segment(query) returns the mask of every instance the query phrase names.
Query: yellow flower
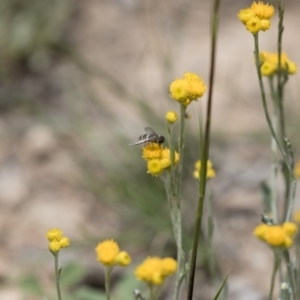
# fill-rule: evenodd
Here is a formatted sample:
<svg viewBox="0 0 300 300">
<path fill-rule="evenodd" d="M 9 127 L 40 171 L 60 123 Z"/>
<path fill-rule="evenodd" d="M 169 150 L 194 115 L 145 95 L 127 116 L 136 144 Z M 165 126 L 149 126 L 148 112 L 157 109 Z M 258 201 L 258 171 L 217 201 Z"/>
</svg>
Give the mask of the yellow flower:
<svg viewBox="0 0 300 300">
<path fill-rule="evenodd" d="M 65 248 L 69 246 L 70 245 L 70 241 L 67 237 L 63 237 L 63 233 L 62 232 L 59 228 L 49 229 L 48 231 L 46 235 L 46 236 L 49 241 L 49 250 L 53 253 L 60 251 L 61 248 Z"/>
<path fill-rule="evenodd" d="M 167 257 L 163 259 L 162 260 L 162 272 L 164 276 L 168 276 L 172 275 L 176 272 L 177 268 L 177 261 L 172 258 L 168 257 Z"/>
<path fill-rule="evenodd" d="M 284 222 L 286 223 L 282 223 L 284 224 L 282 225 L 284 229 L 288 235 L 288 236 L 292 237 L 295 236 L 298 231 L 298 228 L 296 224 L 291 222 Z"/>
<path fill-rule="evenodd" d="M 149 257 L 145 259 L 143 263 L 138 266 L 135 271 L 135 275 L 139 281 L 140 280 L 145 281 L 150 284 L 157 285 L 161 285 L 163 282 L 166 276 L 170 276 L 174 274 L 176 271 L 177 267 L 177 263 L 171 258 L 166 258 L 162 259 L 158 257 Z"/>
<path fill-rule="evenodd" d="M 180 102 L 185 100 L 188 96 L 188 81 L 185 79 L 177 79 L 171 83 L 170 88 L 171 97 L 176 100 Z"/>
<path fill-rule="evenodd" d="M 245 24 L 253 17 L 255 17 L 255 15 L 254 11 L 250 8 L 245 8 L 247 9 L 241 9 L 238 14 L 238 17 L 243 24 Z"/>
<path fill-rule="evenodd" d="M 287 237 L 288 237 L 285 230 L 284 230 L 282 226 L 276 225 L 271 225 L 272 226 L 269 226 L 264 235 L 264 240 L 271 246 L 277 247 L 280 246 L 285 246 L 285 242 Z"/>
<path fill-rule="evenodd" d="M 259 225 L 255 228 L 255 229 L 253 233 L 256 237 L 262 240 L 265 240 L 265 234 L 269 227 L 269 226 L 265 224 L 261 224 Z"/>
<path fill-rule="evenodd" d="M 270 19 L 274 14 L 274 8 L 273 6 L 268 4 L 264 4 L 262 1 L 256 2 L 254 1 L 251 6 L 251 8 L 254 12 L 257 17 L 261 19 Z"/>
<path fill-rule="evenodd" d="M 50 242 L 54 240 L 58 241 L 62 238 L 63 234 L 61 230 L 57 228 L 53 228 L 55 229 L 51 229 L 47 232 L 46 236 L 47 238 Z"/>
<path fill-rule="evenodd" d="M 118 253 L 115 259 L 115 264 L 117 264 L 121 266 L 126 266 L 130 264 L 131 263 L 131 259 L 130 255 L 126 252 L 124 251 L 122 251 Z"/>
<path fill-rule="evenodd" d="M 253 34 L 254 34 L 258 33 L 261 29 L 261 21 L 258 17 L 254 16 L 256 17 L 252 17 L 246 24 L 246 26 L 247 30 Z"/>
<path fill-rule="evenodd" d="M 171 97 L 180 103 L 186 106 L 188 106 L 193 100 L 197 100 L 198 98 L 202 97 L 206 90 L 206 87 L 204 82 L 201 77 L 194 73 L 189 72 L 185 72 L 187 73 L 184 73 L 183 79 L 177 79 L 171 83 L 170 88 Z"/>
<path fill-rule="evenodd" d="M 61 248 L 61 245 L 58 241 L 54 240 L 52 241 L 50 241 L 49 245 L 49 249 L 50 251 L 56 253 L 54 252 L 58 252 Z"/>
<path fill-rule="evenodd" d="M 213 168 L 212 162 L 209 159 L 207 162 L 207 172 L 206 174 L 207 178 L 214 178 L 216 174 Z M 195 164 L 194 178 L 199 179 L 199 175 L 201 168 L 201 162 L 199 159 Z"/>
<path fill-rule="evenodd" d="M 297 65 L 293 62 L 289 60 L 287 62 L 288 73 L 291 75 L 295 74 L 296 72 L 297 74 Z"/>
<path fill-rule="evenodd" d="M 299 159 L 295 166 L 294 173 L 295 171 L 295 176 L 298 178 L 300 178 L 300 161 Z"/>
<path fill-rule="evenodd" d="M 65 248 L 69 246 L 70 245 L 70 241 L 69 238 L 65 237 L 62 237 L 59 241 L 59 243 L 61 247 L 61 248 Z"/>
<path fill-rule="evenodd" d="M 163 166 L 162 163 L 160 159 L 150 159 L 152 160 L 148 160 L 147 166 L 148 172 L 149 173 L 154 176 L 158 176 L 163 170 Z"/>
<path fill-rule="evenodd" d="M 176 112 L 172 111 L 168 111 L 166 115 L 166 119 L 168 123 L 169 122 L 171 124 L 173 124 L 178 118 L 178 116 Z"/>
<path fill-rule="evenodd" d="M 261 20 L 261 30 L 264 31 L 268 30 L 271 26 L 271 21 L 269 20 L 268 20 L 265 19 Z"/>
<path fill-rule="evenodd" d="M 97 256 L 97 260 L 106 266 L 111 266 L 115 264 L 115 260 L 120 251 L 118 244 L 115 241 L 111 239 L 108 239 L 104 241 L 100 243 L 99 243 L 95 249 Z"/>
<path fill-rule="evenodd" d="M 143 155 L 142 157 L 146 160 L 156 159 L 160 159 L 162 156 L 162 151 L 163 151 L 160 145 L 156 143 L 150 143 L 143 147 Z"/>
<path fill-rule="evenodd" d="M 261 72 L 263 76 L 272 76 L 276 71 L 276 66 L 275 64 L 268 61 L 265 61 L 261 67 Z"/>
<path fill-rule="evenodd" d="M 171 166 L 171 160 L 170 153 L 170 149 L 166 148 L 162 151 L 162 153 L 161 164 L 163 169 L 165 169 Z M 179 155 L 175 150 L 174 162 L 175 166 L 179 161 Z"/>
</svg>

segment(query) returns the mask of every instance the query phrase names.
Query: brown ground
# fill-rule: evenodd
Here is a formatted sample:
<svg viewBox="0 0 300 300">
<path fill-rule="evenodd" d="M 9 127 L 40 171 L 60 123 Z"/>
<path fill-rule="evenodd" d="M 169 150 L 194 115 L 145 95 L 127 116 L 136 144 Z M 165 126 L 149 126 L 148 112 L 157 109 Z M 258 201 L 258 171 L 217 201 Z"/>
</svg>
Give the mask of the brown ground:
<svg viewBox="0 0 300 300">
<path fill-rule="evenodd" d="M 57 61 L 41 79 L 29 75 L 21 80 L 20 87 L 31 98 L 43 101 L 41 114 L 33 117 L 19 109 L 3 114 L 0 123 L 0 242 L 0 279 L 3 283 L 0 287 L 0 299 L 18 300 L 35 298 L 23 298 L 18 282 L 23 275 L 33 270 L 41 276 L 45 285 L 51 283 L 51 258 L 47 251 L 46 230 L 59 226 L 78 248 L 62 256 L 62 264 L 75 260 L 81 255 L 83 264 L 93 269 L 95 239 L 117 235 L 122 229 L 116 203 L 109 204 L 106 198 L 111 195 L 104 194 L 100 200 L 86 185 L 86 175 L 82 171 L 82 163 L 96 170 L 97 177 L 102 183 L 106 181 L 105 166 L 117 170 L 125 156 L 124 151 L 137 151 L 125 147 L 132 138 L 138 136 L 146 124 L 138 110 L 133 95 L 146 99 L 159 118 L 163 118 L 166 110 L 175 109 L 175 104 L 169 99 L 167 89 L 169 82 L 187 70 L 197 72 L 207 81 L 209 58 L 209 8 L 205 1 L 192 2 L 176 1 L 90 1 L 77 3 L 77 14 L 73 21 L 70 32 L 74 45 L 73 59 Z M 253 49 L 252 37 L 237 20 L 236 14 L 240 6 L 223 4 L 218 45 L 218 55 L 212 130 L 212 158 L 216 166 L 218 175 L 208 186 L 214 192 L 216 228 L 215 243 L 218 265 L 223 276 L 230 270 L 228 299 L 251 300 L 265 299 L 268 292 L 272 260 L 272 252 L 252 236 L 252 230 L 259 222 L 262 211 L 260 183 L 268 178 L 270 170 L 270 158 L 267 128 L 260 101 L 255 71 L 252 59 Z M 287 9 L 284 43 L 284 49 L 294 61 L 299 62 L 299 6 L 291 7 Z M 275 19 L 273 29 L 261 35 L 261 48 L 271 51 L 275 49 L 276 23 Z M 205 99 L 199 104 L 193 104 L 189 110 L 192 116 L 186 129 L 193 132 L 198 128 L 198 105 L 205 107 Z M 298 100 L 300 89 L 297 75 L 292 78 L 287 96 L 290 102 Z M 90 65 L 86 73 L 80 71 L 74 57 L 79 57 Z M 299 111 L 299 103 L 295 102 L 288 111 L 293 118 Z M 212 298 L 204 288 L 197 291 L 198 299 Z M 291 140 L 297 140 L 296 129 L 290 128 Z M 195 193 L 193 183 L 187 185 L 186 190 Z M 117 136 L 125 136 L 124 141 L 115 141 Z M 121 83 L 125 90 L 116 87 L 114 83 Z M 187 209 L 186 219 L 194 212 Z M 50 92 L 45 91 L 49 80 Z M 125 211 L 132 209 L 124 206 Z"/>
</svg>

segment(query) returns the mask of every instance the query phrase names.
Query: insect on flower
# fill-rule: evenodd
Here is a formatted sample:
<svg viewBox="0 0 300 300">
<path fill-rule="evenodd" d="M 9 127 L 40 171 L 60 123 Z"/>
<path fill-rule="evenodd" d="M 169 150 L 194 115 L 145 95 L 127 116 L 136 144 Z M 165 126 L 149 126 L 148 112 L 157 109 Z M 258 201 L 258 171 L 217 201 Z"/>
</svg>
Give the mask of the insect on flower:
<svg viewBox="0 0 300 300">
<path fill-rule="evenodd" d="M 145 129 L 146 133 L 142 135 L 135 141 L 129 144 L 130 146 L 143 144 L 150 143 L 156 143 L 160 145 L 165 142 L 165 138 L 162 136 L 157 135 L 153 129 L 149 127 L 145 127 Z"/>
</svg>

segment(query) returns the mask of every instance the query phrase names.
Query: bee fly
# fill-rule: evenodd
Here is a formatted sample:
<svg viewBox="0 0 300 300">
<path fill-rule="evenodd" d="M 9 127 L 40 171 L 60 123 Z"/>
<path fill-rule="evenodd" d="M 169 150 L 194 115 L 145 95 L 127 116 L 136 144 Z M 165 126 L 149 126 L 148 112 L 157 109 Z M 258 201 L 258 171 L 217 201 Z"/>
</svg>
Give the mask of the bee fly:
<svg viewBox="0 0 300 300">
<path fill-rule="evenodd" d="M 164 143 L 165 139 L 163 136 L 158 136 L 152 128 L 148 127 L 146 127 L 145 130 L 147 133 L 142 135 L 135 141 L 129 144 L 130 146 L 142 144 L 151 143 L 156 143 L 160 145 L 163 143 Z"/>
</svg>

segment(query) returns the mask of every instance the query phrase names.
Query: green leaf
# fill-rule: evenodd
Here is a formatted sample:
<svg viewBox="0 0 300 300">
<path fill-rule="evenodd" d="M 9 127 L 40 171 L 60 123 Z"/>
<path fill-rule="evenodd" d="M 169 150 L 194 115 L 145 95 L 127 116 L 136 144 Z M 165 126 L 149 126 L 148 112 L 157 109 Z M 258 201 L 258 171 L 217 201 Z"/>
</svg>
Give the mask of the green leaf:
<svg viewBox="0 0 300 300">
<path fill-rule="evenodd" d="M 23 279 L 21 280 L 20 285 L 23 290 L 27 293 L 30 294 L 34 294 L 41 295 L 43 294 L 43 290 L 39 279 L 36 275 L 28 275 Z"/>
<path fill-rule="evenodd" d="M 214 300 L 217 300 L 221 293 L 223 289 L 224 288 L 228 278 L 230 271 L 229 271 L 224 280 L 215 297 L 214 296 Z"/>
<path fill-rule="evenodd" d="M 80 265 L 76 263 L 71 263 L 63 267 L 60 278 L 61 286 L 71 286 L 77 283 L 78 283 L 83 276 L 85 271 L 83 267 Z"/>
</svg>

